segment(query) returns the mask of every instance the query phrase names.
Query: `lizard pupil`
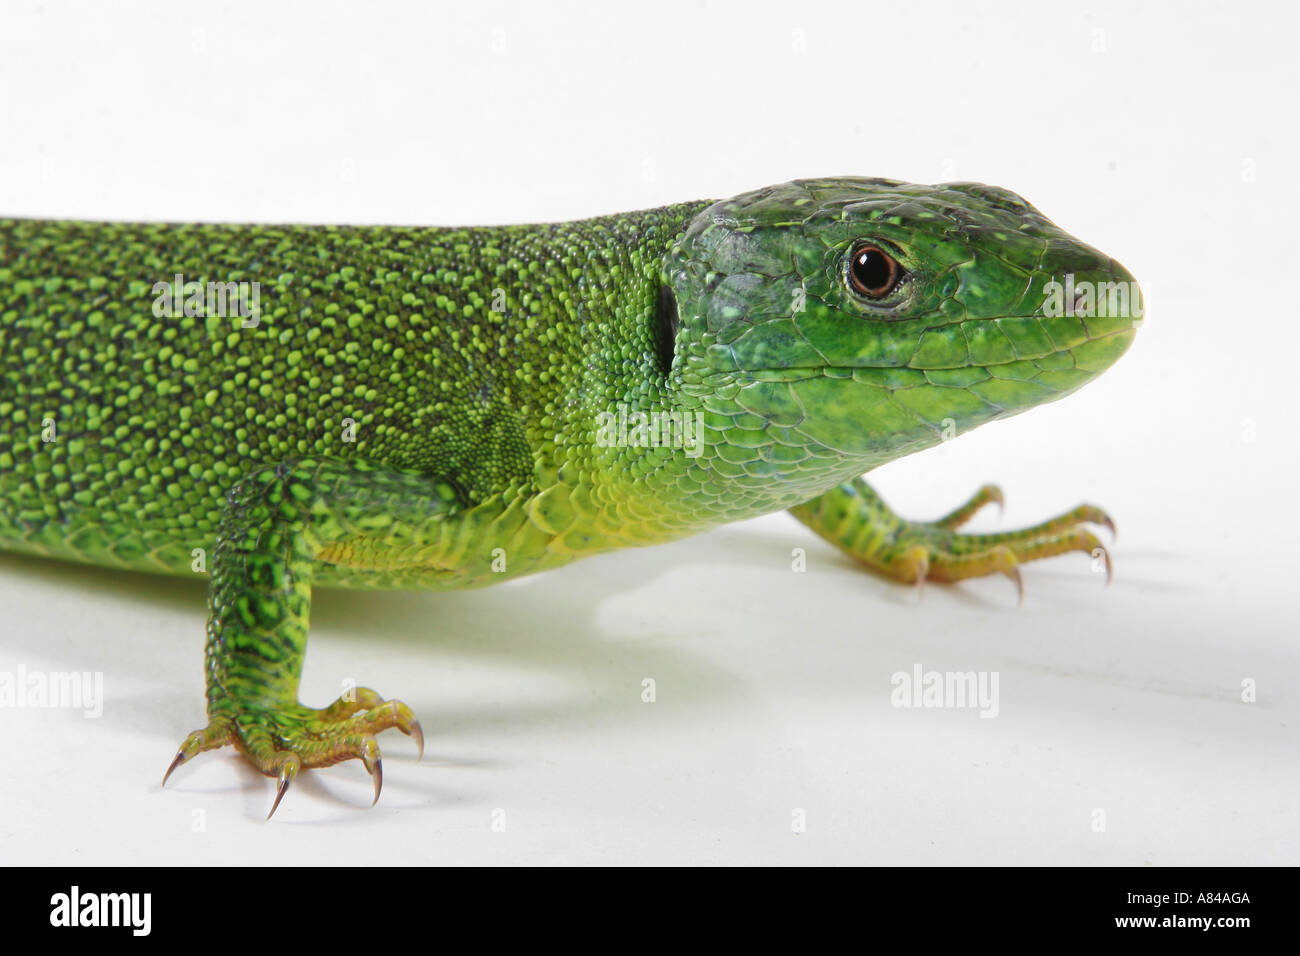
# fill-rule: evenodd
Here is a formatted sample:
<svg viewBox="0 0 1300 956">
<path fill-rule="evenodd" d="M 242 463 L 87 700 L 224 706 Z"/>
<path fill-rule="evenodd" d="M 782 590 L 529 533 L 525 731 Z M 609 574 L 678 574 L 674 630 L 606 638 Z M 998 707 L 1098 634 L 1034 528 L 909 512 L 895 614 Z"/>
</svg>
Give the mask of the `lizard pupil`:
<svg viewBox="0 0 1300 956">
<path fill-rule="evenodd" d="M 903 271 L 897 261 L 877 246 L 864 243 L 854 249 L 850 263 L 850 279 L 856 293 L 872 298 L 880 298 L 890 293 L 897 286 Z"/>
</svg>

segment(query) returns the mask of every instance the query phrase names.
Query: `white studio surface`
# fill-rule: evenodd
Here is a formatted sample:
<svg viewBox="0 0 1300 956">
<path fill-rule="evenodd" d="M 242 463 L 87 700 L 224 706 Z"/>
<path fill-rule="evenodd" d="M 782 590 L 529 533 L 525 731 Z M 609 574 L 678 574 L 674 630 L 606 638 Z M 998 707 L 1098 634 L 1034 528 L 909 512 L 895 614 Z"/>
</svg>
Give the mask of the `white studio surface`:
<svg viewBox="0 0 1300 956">
<path fill-rule="evenodd" d="M 323 706 L 351 679 L 412 705 L 427 732 L 425 760 L 397 733 L 384 734 L 385 790 L 377 807 L 359 761 L 300 776 L 269 825 L 273 785 L 226 750 L 196 758 L 160 790 L 161 775 L 184 735 L 202 724 L 203 584 L 0 555 L 0 670 L 102 672 L 103 712 L 0 708 L 0 863 L 512 863 L 1294 864 L 1300 862 L 1300 661 L 1296 608 L 1297 358 L 1296 249 L 1295 8 L 1279 5 L 1076 6 L 710 3 L 615 5 L 318 5 L 13 4 L 0 13 L 0 214 L 79 218 L 453 224 L 570 219 L 746 190 L 795 177 L 842 174 L 991 182 L 1020 192 L 1067 230 L 1120 259 L 1142 282 L 1149 316 L 1127 357 L 1082 392 L 883 468 L 872 477 L 887 501 L 910 518 L 942 515 L 986 481 L 1002 485 L 1008 507 L 980 515 L 978 528 L 1026 526 L 1086 500 L 1106 507 L 1119 526 L 1112 586 L 1079 554 L 1026 566 L 1024 605 L 1003 577 L 916 592 L 872 578 L 787 515 L 770 516 L 662 547 L 608 555 L 497 588 L 446 595 L 317 591 L 302 700 Z M 997 674 L 997 711 L 893 707 L 892 675 L 916 669 Z"/>
</svg>

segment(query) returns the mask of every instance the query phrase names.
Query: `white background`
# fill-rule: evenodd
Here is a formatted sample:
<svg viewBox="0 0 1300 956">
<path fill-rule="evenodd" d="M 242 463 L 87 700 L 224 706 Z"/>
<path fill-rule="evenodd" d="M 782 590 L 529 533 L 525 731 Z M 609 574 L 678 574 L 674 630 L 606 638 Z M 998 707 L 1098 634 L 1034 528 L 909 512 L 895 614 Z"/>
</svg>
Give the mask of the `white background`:
<svg viewBox="0 0 1300 956">
<path fill-rule="evenodd" d="M 227 750 L 195 759 L 162 791 L 157 781 L 185 733 L 201 725 L 204 585 L 0 556 L 0 670 L 102 670 L 107 703 L 98 721 L 68 711 L 0 710 L 0 863 L 68 863 L 1106 863 L 1300 863 L 1300 670 L 1297 659 L 1297 213 L 1295 7 L 1279 4 L 708 3 L 427 5 L 6 3 L 0 16 L 0 214 L 88 218 L 455 224 L 564 219 L 739 192 L 796 177 L 841 174 L 989 181 L 1021 192 L 1067 230 L 1121 260 L 1142 281 L 1150 316 L 1126 358 L 1080 394 L 877 471 L 877 486 L 904 515 L 944 513 L 985 480 L 1003 485 L 1008 507 L 981 517 L 984 528 L 1029 524 L 1086 500 L 1108 507 L 1120 526 L 1111 588 L 1080 554 L 1029 566 L 1023 607 L 1004 578 L 914 592 L 867 575 L 783 514 L 667 546 L 607 556 L 494 589 L 448 595 L 319 592 L 302 699 L 323 706 L 349 677 L 413 705 L 429 736 L 424 762 L 398 733 L 384 735 L 386 786 L 378 807 L 358 761 L 303 775 L 268 825 L 273 786 Z M 1001 713 L 891 708 L 890 675 L 914 667 L 998 672 Z M 791 573 L 791 549 L 807 549 L 807 573 Z M 657 703 L 641 702 L 642 679 L 657 681 Z M 1242 702 L 1242 681 L 1256 681 L 1257 702 Z"/>
</svg>

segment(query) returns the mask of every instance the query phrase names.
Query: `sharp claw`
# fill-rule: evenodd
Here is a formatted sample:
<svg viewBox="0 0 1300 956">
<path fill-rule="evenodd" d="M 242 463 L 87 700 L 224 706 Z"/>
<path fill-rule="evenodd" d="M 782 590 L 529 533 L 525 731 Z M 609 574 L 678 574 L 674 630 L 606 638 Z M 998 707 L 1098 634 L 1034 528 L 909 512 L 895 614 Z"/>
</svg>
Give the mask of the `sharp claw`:
<svg viewBox="0 0 1300 956">
<path fill-rule="evenodd" d="M 176 768 L 186 761 L 186 757 L 184 749 L 178 751 L 174 759 L 168 768 L 162 780 L 161 787 L 164 788 L 168 780 Z"/>
<path fill-rule="evenodd" d="M 1019 566 L 1014 566 L 1006 571 L 1007 575 L 1013 580 L 1017 587 L 1018 593 L 1018 607 L 1023 605 L 1025 593 L 1022 575 Z"/>
<path fill-rule="evenodd" d="M 189 735 L 178 750 L 177 754 L 168 768 L 162 780 L 161 787 L 165 786 L 172 773 L 181 765 L 199 753 L 202 747 L 203 735 L 200 731 Z"/>
<path fill-rule="evenodd" d="M 1018 606 L 1022 606 L 1025 592 L 1022 576 L 1018 560 L 1010 549 L 1004 546 L 999 546 L 994 552 L 995 557 L 1000 558 L 1001 565 L 1000 570 L 1016 584 L 1018 595 Z"/>
<path fill-rule="evenodd" d="M 1106 575 L 1106 585 L 1109 586 L 1113 578 L 1113 564 L 1108 550 L 1103 546 L 1098 544 L 1095 550 L 1100 551 L 1105 563 Z"/>
<path fill-rule="evenodd" d="M 1112 537 L 1112 545 L 1117 538 L 1117 530 L 1114 521 L 1105 512 L 1101 512 L 1098 523 L 1107 529 Z"/>
<path fill-rule="evenodd" d="M 298 771 L 299 763 L 295 756 L 284 763 L 279 772 L 277 792 L 274 802 L 266 818 L 269 821 L 280 804 L 287 791 L 292 780 Z"/>
<path fill-rule="evenodd" d="M 988 485 L 988 499 L 990 503 L 996 503 L 999 508 L 999 518 L 1003 515 L 1005 508 L 1005 501 L 1003 493 L 1000 487 L 996 485 Z"/>
<path fill-rule="evenodd" d="M 372 807 L 376 804 L 381 793 L 383 776 L 382 769 L 382 760 L 377 743 L 373 737 L 367 737 L 360 755 L 367 770 L 372 775 L 374 782 L 374 797 L 372 801 Z"/>
<path fill-rule="evenodd" d="M 266 820 L 269 821 L 280 804 L 289 787 L 289 780 L 282 776 L 279 781 L 277 792 L 273 805 L 267 815 Z"/>
<path fill-rule="evenodd" d="M 421 725 L 418 720 L 414 720 L 411 727 L 410 734 L 416 741 L 418 746 L 417 761 L 421 760 L 424 750 L 424 737 Z"/>
</svg>

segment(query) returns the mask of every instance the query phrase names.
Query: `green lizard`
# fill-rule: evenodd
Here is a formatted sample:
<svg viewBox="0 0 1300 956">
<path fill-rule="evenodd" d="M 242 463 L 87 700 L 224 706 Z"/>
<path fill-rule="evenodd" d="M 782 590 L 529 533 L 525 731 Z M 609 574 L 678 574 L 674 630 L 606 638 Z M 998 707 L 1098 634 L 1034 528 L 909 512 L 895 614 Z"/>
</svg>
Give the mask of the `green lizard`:
<svg viewBox="0 0 1300 956">
<path fill-rule="evenodd" d="M 362 688 L 319 710 L 298 702 L 313 585 L 445 589 L 478 586 L 561 566 L 588 554 L 670 540 L 782 508 L 876 572 L 908 584 L 1002 573 L 1018 581 L 1020 562 L 1101 546 L 1085 524 L 1111 524 L 1102 510 L 1085 505 L 1027 530 L 973 536 L 955 529 L 999 492 L 989 485 L 946 517 L 927 524 L 898 518 L 860 477 L 875 466 L 1072 392 L 1118 360 L 1134 337 L 1136 308 L 1105 308 L 1101 289 L 1137 289 L 1116 261 L 1067 235 L 1013 192 L 969 182 L 926 187 L 879 179 L 799 180 L 735 197 L 560 224 L 457 228 L 138 224 L 14 219 L 0 222 L 0 549 L 142 571 L 210 575 L 206 652 L 207 725 L 186 738 L 167 773 L 200 752 L 231 744 L 278 784 L 272 814 L 300 770 L 361 758 L 380 792 L 383 771 L 375 735 L 392 727 L 424 740 L 407 706 Z"/>
</svg>

